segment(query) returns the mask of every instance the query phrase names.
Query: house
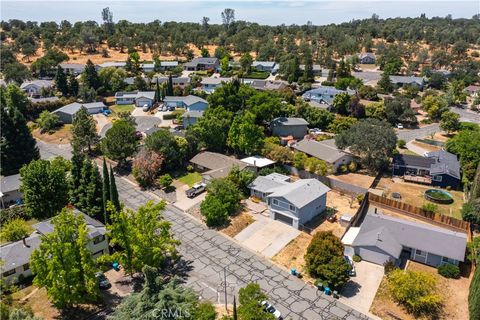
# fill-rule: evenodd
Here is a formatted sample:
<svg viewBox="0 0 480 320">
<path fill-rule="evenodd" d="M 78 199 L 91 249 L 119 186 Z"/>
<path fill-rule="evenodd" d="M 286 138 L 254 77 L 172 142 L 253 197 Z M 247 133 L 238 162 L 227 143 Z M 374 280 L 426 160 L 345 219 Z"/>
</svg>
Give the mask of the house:
<svg viewBox="0 0 480 320">
<path fill-rule="evenodd" d="M 183 121 L 183 125 L 184 129 L 185 129 L 191 125 L 196 124 L 201 117 L 202 119 L 204 111 L 200 111 L 192 110 L 193 111 L 188 111 L 183 114 L 182 117 Z"/>
<path fill-rule="evenodd" d="M 191 80 L 189 77 L 172 77 L 172 83 L 174 87 L 179 87 L 183 89 L 188 85 L 190 84 Z M 168 77 L 153 77 L 152 80 L 147 82 L 148 83 L 152 86 L 156 86 L 157 80 L 158 78 L 158 83 L 160 84 L 167 83 L 169 79 Z"/>
<path fill-rule="evenodd" d="M 155 100 L 155 91 L 134 91 L 132 92 L 117 92 L 115 95 L 115 102 L 117 105 L 121 105 L 134 104 L 138 107 L 142 107 L 146 105 L 150 107 L 154 104 Z"/>
<path fill-rule="evenodd" d="M 17 202 L 21 201 L 22 197 L 22 193 L 20 191 L 20 187 L 21 183 L 20 178 L 20 174 L 14 174 L 16 175 L 4 176 L 0 177 L 0 201 L 1 199 L 0 206 L 2 208 L 6 208 L 13 204 L 17 203 Z"/>
<path fill-rule="evenodd" d="M 320 87 L 307 91 L 301 97 L 306 101 L 315 101 L 319 103 L 324 104 L 331 105 L 336 95 L 343 93 L 347 93 L 352 95 L 356 92 L 350 89 L 344 90 L 340 90 L 333 87 L 325 86 L 320 86 Z"/>
<path fill-rule="evenodd" d="M 402 176 L 407 181 L 417 182 L 440 187 L 450 187 L 454 189 L 458 189 L 461 180 L 460 169 L 460 165 L 456 155 L 443 150 L 426 153 L 424 157 L 412 155 L 404 155 L 400 154 L 393 157 L 393 175 L 398 176 Z"/>
<path fill-rule="evenodd" d="M 366 53 L 362 53 L 358 55 L 360 65 L 361 64 L 375 64 L 376 62 L 376 57 L 374 53 L 368 52 Z"/>
<path fill-rule="evenodd" d="M 201 90 L 206 92 L 209 93 L 213 93 L 217 88 L 222 86 L 225 83 L 231 82 L 233 78 L 218 77 L 220 78 L 212 77 L 206 77 L 201 79 Z"/>
<path fill-rule="evenodd" d="M 464 90 L 466 91 L 469 96 L 474 97 L 478 97 L 480 94 L 480 86 L 478 85 L 468 85 Z"/>
<path fill-rule="evenodd" d="M 271 73 L 275 65 L 275 62 L 271 61 L 253 61 L 252 65 L 251 66 L 258 71 L 263 71 Z"/>
<path fill-rule="evenodd" d="M 272 76 L 273 75 L 277 74 L 280 68 L 280 64 L 276 63 L 273 68 L 271 72 Z"/>
<path fill-rule="evenodd" d="M 376 71 L 363 71 L 361 72 L 355 71 L 351 73 L 353 77 L 362 80 L 364 85 L 376 86 L 382 75 L 382 72 Z"/>
<path fill-rule="evenodd" d="M 288 82 L 280 80 L 253 80 L 250 84 L 254 89 L 262 91 L 266 91 L 281 90 L 287 87 L 288 86 Z"/>
<path fill-rule="evenodd" d="M 4 262 L 0 267 L 3 279 L 7 283 L 13 283 L 18 282 L 19 278 L 32 276 L 32 273 L 29 264 L 30 257 L 33 251 L 40 246 L 43 236 L 48 234 L 54 231 L 54 227 L 51 221 L 53 219 L 49 219 L 33 225 L 35 231 L 29 236 L 19 241 L 8 243 L 0 247 L 0 259 Z M 86 245 L 96 259 L 102 255 L 109 253 L 108 242 L 106 236 L 106 228 L 102 223 L 77 210 L 73 210 L 75 215 L 81 215 L 84 219 L 88 233 L 88 237 L 92 240 Z"/>
<path fill-rule="evenodd" d="M 184 108 L 188 111 L 204 111 L 208 106 L 208 102 L 204 99 L 200 97 L 192 95 L 186 96 L 168 96 L 164 98 L 164 105 L 169 106 Z"/>
<path fill-rule="evenodd" d="M 161 61 L 159 70 L 162 71 L 166 71 L 171 70 L 177 67 L 178 67 L 178 61 Z"/>
<path fill-rule="evenodd" d="M 42 93 L 42 89 L 48 90 L 54 86 L 54 82 L 51 80 L 34 80 L 30 81 L 26 81 L 22 83 L 20 88 L 29 95 L 39 95 Z"/>
<path fill-rule="evenodd" d="M 142 63 L 141 62 L 140 67 L 144 73 L 153 72 L 155 69 L 155 64 L 153 63 Z"/>
<path fill-rule="evenodd" d="M 352 155 L 336 147 L 334 139 L 330 139 L 321 141 L 320 142 L 313 139 L 304 139 L 291 145 L 291 147 L 297 151 L 303 152 L 308 155 L 319 159 L 324 161 L 328 164 L 332 166 L 334 174 L 336 173 L 341 165 L 348 165 L 353 159 Z"/>
<path fill-rule="evenodd" d="M 64 106 L 52 112 L 60 117 L 60 122 L 65 124 L 73 122 L 75 115 L 80 109 L 82 106 L 86 108 L 89 114 L 95 114 L 100 113 L 107 108 L 103 102 L 81 103 L 75 102 Z"/>
<path fill-rule="evenodd" d="M 85 64 L 75 63 L 59 63 L 60 67 L 67 73 L 72 74 L 76 76 L 80 74 L 84 71 L 85 67 Z"/>
<path fill-rule="evenodd" d="M 183 65 L 184 70 L 189 71 L 214 70 L 216 70 L 219 66 L 219 62 L 218 58 L 213 57 L 197 57 L 188 62 Z"/>
<path fill-rule="evenodd" d="M 283 137 L 287 136 L 291 136 L 296 139 L 302 138 L 307 134 L 308 130 L 308 122 L 302 118 L 294 118 L 280 117 L 272 120 L 270 125 L 273 135 Z"/>
<path fill-rule="evenodd" d="M 249 166 L 254 172 L 258 173 L 259 170 L 269 167 L 273 166 L 275 163 L 275 161 L 273 161 L 267 158 L 261 156 L 255 155 L 256 156 L 252 156 L 239 160 L 241 161 Z"/>
<path fill-rule="evenodd" d="M 255 196 L 267 202 L 271 219 L 278 220 L 298 229 L 312 219 L 326 210 L 326 199 L 327 193 L 331 189 L 316 179 L 301 179 L 294 182 L 290 182 L 289 177 L 276 173 L 270 175 L 257 177 L 249 186 L 252 196 Z"/>
<path fill-rule="evenodd" d="M 322 70 L 321 66 L 317 64 L 313 64 L 312 67 L 312 71 L 314 76 L 322 76 Z M 300 66 L 299 64 L 299 69 L 303 72 L 305 70 L 305 66 L 306 65 L 302 64 Z"/>
<path fill-rule="evenodd" d="M 204 181 L 209 181 L 213 179 L 227 177 L 233 167 L 237 166 L 241 171 L 249 166 L 247 164 L 235 158 L 215 152 L 203 151 L 194 156 L 190 161 L 190 162 L 194 167 L 196 171 L 202 172 L 202 176 Z"/>
<path fill-rule="evenodd" d="M 423 77 L 409 76 L 400 76 L 392 75 L 388 77 L 390 78 L 390 80 L 395 86 L 399 87 L 410 86 L 414 86 L 418 88 L 420 90 L 422 90 L 424 86 L 424 81 Z"/>
<path fill-rule="evenodd" d="M 403 219 L 396 217 L 382 214 L 375 208 L 366 214 L 364 219 L 359 227 L 350 227 L 342 238 L 342 242 L 345 246 L 345 253 L 351 256 L 355 254 L 360 256 L 363 260 L 382 265 L 390 261 L 397 265 L 401 265 L 408 259 L 435 267 L 448 263 L 458 265 L 460 261 L 464 261 L 467 239 L 467 234 L 462 232 L 454 231 L 444 228 L 410 220 Z"/>
<path fill-rule="evenodd" d="M 125 68 L 126 66 L 126 62 L 113 62 L 109 61 L 111 62 L 105 62 L 96 66 L 97 68 L 97 70 L 101 70 L 101 69 L 109 67 L 118 68 Z"/>
</svg>

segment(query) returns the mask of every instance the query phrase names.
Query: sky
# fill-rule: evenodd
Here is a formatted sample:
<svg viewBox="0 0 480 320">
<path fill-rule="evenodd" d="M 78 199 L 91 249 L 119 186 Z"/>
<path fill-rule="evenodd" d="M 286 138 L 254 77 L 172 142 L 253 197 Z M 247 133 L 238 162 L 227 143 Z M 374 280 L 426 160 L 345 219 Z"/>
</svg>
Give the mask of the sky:
<svg viewBox="0 0 480 320">
<path fill-rule="evenodd" d="M 314 25 L 347 22 L 353 19 L 359 19 L 371 17 L 373 13 L 379 14 L 380 18 L 399 17 L 417 17 L 424 13 L 429 17 L 438 16 L 443 17 L 450 14 L 455 18 L 470 18 L 475 14 L 480 13 L 480 0 L 472 1 L 449 1 L 445 0 L 427 1 L 417 1 L 411 0 L 395 1 L 377 0 L 369 1 L 353 0 L 349 1 L 315 0 L 296 1 L 292 0 L 250 1 L 196 0 L 185 0 L 169 1 L 165 0 L 137 1 L 118 0 L 114 1 L 106 1 L 86 0 L 82 1 L 66 0 L 61 1 L 19 0 L 15 1 L 0 0 L 0 16 L 2 20 L 16 19 L 38 21 L 55 21 L 68 20 L 72 22 L 79 21 L 94 20 L 100 22 L 102 8 L 109 7 L 113 13 L 114 21 L 125 20 L 136 22 L 149 22 L 157 19 L 163 22 L 167 21 L 198 22 L 205 16 L 210 18 L 210 23 L 221 23 L 221 11 L 225 8 L 234 8 L 236 20 L 243 20 L 271 25 L 290 24 L 304 24 L 310 20 Z"/>
</svg>

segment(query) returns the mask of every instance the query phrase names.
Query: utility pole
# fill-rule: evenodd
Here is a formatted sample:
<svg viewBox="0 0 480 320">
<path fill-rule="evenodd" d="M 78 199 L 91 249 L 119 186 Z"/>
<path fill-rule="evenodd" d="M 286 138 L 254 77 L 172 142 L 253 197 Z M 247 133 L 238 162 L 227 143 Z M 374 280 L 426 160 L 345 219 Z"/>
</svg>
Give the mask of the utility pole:
<svg viewBox="0 0 480 320">
<path fill-rule="evenodd" d="M 225 302 L 225 308 L 228 313 L 227 302 L 227 290 L 226 273 L 226 267 L 224 267 L 224 286 Z"/>
</svg>

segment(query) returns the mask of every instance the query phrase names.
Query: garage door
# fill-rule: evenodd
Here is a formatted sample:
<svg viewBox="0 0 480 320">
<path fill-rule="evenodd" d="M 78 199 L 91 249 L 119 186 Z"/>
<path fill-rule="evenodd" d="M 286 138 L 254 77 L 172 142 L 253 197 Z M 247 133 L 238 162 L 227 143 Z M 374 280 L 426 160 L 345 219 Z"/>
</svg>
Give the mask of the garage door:
<svg viewBox="0 0 480 320">
<path fill-rule="evenodd" d="M 285 223 L 291 226 L 293 225 L 293 219 L 290 217 L 277 213 L 275 213 L 275 220 L 277 220 Z"/>
<path fill-rule="evenodd" d="M 363 248 L 359 248 L 359 254 L 362 259 L 367 261 L 381 265 L 382 265 L 389 260 L 392 258 L 388 255 Z"/>
</svg>

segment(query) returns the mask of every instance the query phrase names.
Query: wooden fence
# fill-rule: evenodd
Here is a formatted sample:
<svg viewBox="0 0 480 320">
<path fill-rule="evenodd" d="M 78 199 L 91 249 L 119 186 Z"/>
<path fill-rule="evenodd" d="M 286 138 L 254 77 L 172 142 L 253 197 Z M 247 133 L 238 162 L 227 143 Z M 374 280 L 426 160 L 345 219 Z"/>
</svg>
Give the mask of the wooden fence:
<svg viewBox="0 0 480 320">
<path fill-rule="evenodd" d="M 470 224 L 471 223 L 454 218 L 436 213 L 428 212 L 422 209 L 403 202 L 369 193 L 368 194 L 370 203 L 376 206 L 395 211 L 402 214 L 426 221 L 430 223 L 456 231 L 466 232 L 469 237 L 470 235 Z"/>
</svg>

